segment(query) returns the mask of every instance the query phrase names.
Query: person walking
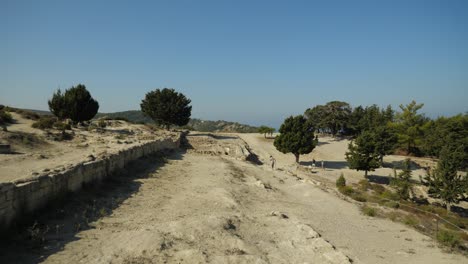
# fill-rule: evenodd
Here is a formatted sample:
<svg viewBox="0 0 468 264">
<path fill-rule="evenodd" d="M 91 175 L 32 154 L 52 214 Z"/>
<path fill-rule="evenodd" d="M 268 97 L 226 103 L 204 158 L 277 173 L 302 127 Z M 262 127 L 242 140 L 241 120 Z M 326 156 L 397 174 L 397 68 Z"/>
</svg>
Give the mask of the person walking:
<svg viewBox="0 0 468 264">
<path fill-rule="evenodd" d="M 272 170 L 275 170 L 276 161 L 273 157 L 273 156 L 270 155 L 270 162 Z"/>
</svg>

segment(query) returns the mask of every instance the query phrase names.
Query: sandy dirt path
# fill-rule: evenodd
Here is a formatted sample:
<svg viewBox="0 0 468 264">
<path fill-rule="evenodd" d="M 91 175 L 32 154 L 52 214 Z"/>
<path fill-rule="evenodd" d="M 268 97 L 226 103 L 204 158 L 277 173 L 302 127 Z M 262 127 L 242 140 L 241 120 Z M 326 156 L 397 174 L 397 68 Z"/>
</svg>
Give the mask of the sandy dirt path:
<svg viewBox="0 0 468 264">
<path fill-rule="evenodd" d="M 150 172 L 147 177 L 137 179 L 140 188 L 108 215 L 91 224 L 94 228 L 78 232 L 75 237 L 58 250 L 46 250 L 36 252 L 44 263 L 349 263 L 348 256 L 355 263 L 465 263 L 467 259 L 462 256 L 442 252 L 431 239 L 401 224 L 362 215 L 358 207 L 316 187 L 280 171 L 271 171 L 266 164 L 260 166 L 225 156 L 203 155 L 189 152 L 173 154 L 165 165 Z"/>
</svg>

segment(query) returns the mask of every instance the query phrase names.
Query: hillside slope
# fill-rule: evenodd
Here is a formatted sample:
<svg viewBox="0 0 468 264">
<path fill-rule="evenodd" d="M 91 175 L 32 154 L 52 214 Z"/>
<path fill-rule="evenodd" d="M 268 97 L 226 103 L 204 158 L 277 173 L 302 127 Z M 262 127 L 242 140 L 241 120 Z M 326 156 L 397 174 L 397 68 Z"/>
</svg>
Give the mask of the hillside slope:
<svg viewBox="0 0 468 264">
<path fill-rule="evenodd" d="M 215 121 L 210 121 L 193 118 L 189 122 L 186 126 L 191 129 L 202 132 L 227 132 L 250 133 L 258 132 L 258 128 L 253 126 L 242 124 L 235 122 L 230 122 L 221 120 Z M 153 121 L 148 117 L 144 115 L 141 111 L 137 110 L 129 110 L 131 111 L 126 111 L 110 113 L 100 113 L 95 117 L 98 118 L 106 117 L 113 118 L 123 118 L 135 123 L 152 123 Z"/>
</svg>

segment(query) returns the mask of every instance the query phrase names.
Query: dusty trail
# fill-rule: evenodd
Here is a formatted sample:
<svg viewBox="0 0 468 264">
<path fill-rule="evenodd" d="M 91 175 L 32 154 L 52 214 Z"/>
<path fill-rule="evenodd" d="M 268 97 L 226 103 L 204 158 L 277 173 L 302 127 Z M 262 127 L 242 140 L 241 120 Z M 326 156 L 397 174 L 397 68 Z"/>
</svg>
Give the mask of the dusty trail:
<svg viewBox="0 0 468 264">
<path fill-rule="evenodd" d="M 43 263 L 236 263 L 348 263 L 348 258 L 335 249 L 315 232 L 309 225 L 291 213 L 271 213 L 280 209 L 275 203 L 263 201 L 274 201 L 281 191 L 266 188 L 252 172 L 263 170 L 239 161 L 195 154 L 186 154 L 179 160 L 172 160 L 151 177 L 142 180 L 142 185 L 138 193 L 123 203 L 113 214 L 98 221 L 95 229 L 79 232 L 79 240 L 67 244 L 63 251 L 48 257 Z M 243 172 L 248 166 L 255 171 Z"/>
<path fill-rule="evenodd" d="M 385 220 L 363 216 L 356 205 L 339 199 L 334 195 L 280 171 L 271 171 L 266 164 L 261 166 L 238 160 L 224 154 L 220 156 L 204 155 L 194 152 L 173 154 L 165 165 L 150 173 L 148 178 L 138 179 L 139 189 L 114 210 L 111 215 L 100 218 L 92 224 L 95 228 L 82 231 L 76 234 L 78 239 L 69 242 L 59 251 L 46 257 L 43 263 L 349 263 L 348 256 L 355 263 L 463 263 L 467 260 L 463 256 L 444 253 L 436 247 L 430 238 L 400 224 Z M 219 139 L 218 150 L 223 141 L 235 142 L 234 138 Z M 260 155 L 266 154 L 269 150 L 259 150 Z M 37 253 L 47 255 L 46 251 Z"/>
</svg>

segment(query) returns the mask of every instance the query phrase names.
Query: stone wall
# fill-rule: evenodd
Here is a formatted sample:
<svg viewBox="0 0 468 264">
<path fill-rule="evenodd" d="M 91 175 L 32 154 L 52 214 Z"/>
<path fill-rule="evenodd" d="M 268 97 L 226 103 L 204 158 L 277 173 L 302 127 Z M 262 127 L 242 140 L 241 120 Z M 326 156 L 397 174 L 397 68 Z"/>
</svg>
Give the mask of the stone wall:
<svg viewBox="0 0 468 264">
<path fill-rule="evenodd" d="M 180 146 L 180 136 L 173 138 L 168 138 L 140 144 L 121 151 L 98 158 L 92 161 L 76 164 L 64 170 L 57 172 L 51 172 L 31 178 L 19 180 L 14 182 L 0 183 L 0 230 L 5 230 L 16 220 L 24 216 L 44 207 L 48 203 L 53 200 L 68 192 L 73 192 L 79 190 L 84 184 L 101 180 L 106 177 L 110 177 L 114 172 L 125 167 L 130 162 L 140 158 L 160 151 L 176 149 Z"/>
</svg>

